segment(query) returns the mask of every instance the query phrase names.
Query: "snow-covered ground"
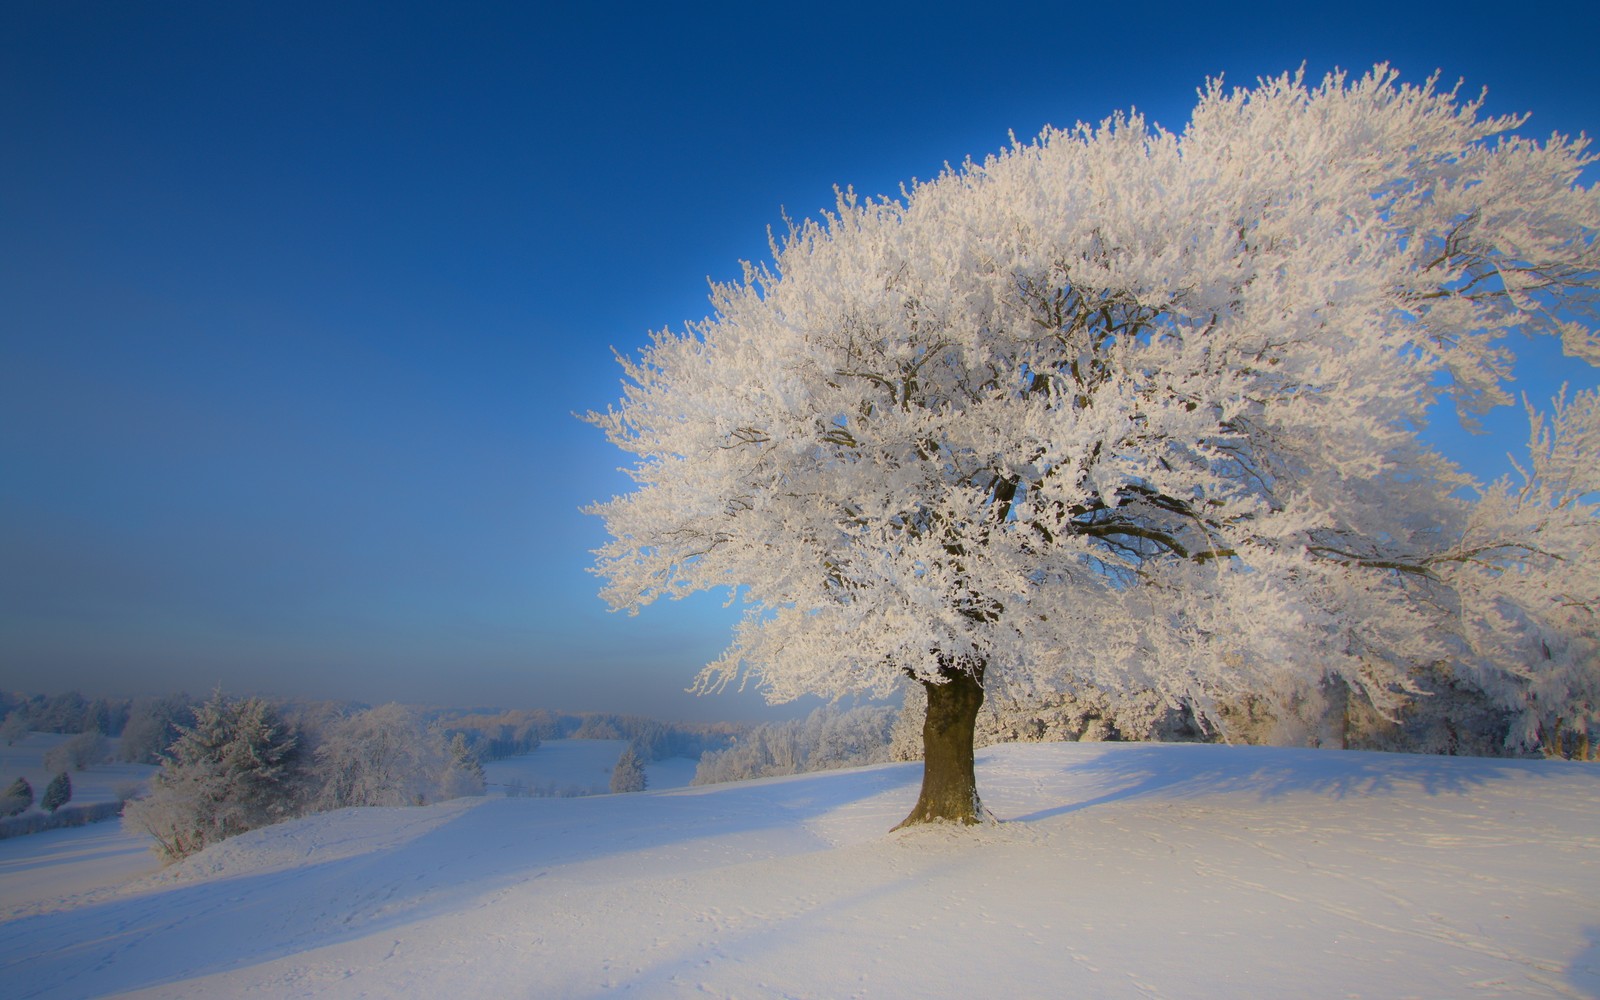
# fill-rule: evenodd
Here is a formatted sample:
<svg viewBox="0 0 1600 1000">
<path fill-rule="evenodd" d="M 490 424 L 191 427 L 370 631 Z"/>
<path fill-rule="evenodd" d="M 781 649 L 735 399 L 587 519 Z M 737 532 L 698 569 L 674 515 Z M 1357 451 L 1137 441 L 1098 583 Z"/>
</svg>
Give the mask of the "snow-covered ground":
<svg viewBox="0 0 1600 1000">
<path fill-rule="evenodd" d="M 1600 995 L 1600 773 L 1597 765 L 1187 745 L 1012 745 L 980 751 L 980 786 L 1000 823 L 970 830 L 931 828 L 887 834 L 915 798 L 920 766 L 894 765 L 724 785 L 572 799 L 480 797 L 418 809 L 346 809 L 243 835 L 171 868 L 0 923 L 0 979 L 10 997 L 442 996 L 845 997 L 1005 996 L 1126 997 L 1590 997 Z"/>
<path fill-rule="evenodd" d="M 162 867 L 150 848 L 148 839 L 127 834 L 115 818 L 81 827 L 53 830 L 0 840 L 0 922 L 23 914 L 70 907 L 86 894 L 125 883 L 136 877 L 155 873 Z"/>
<path fill-rule="evenodd" d="M 485 763 L 484 768 L 488 795 L 584 795 L 609 793 L 612 771 L 620 755 L 631 744 L 625 740 L 564 739 L 544 742 L 532 752 Z M 686 786 L 692 780 L 697 762 L 686 757 L 646 763 L 646 775 L 649 789 L 663 789 Z"/>
</svg>

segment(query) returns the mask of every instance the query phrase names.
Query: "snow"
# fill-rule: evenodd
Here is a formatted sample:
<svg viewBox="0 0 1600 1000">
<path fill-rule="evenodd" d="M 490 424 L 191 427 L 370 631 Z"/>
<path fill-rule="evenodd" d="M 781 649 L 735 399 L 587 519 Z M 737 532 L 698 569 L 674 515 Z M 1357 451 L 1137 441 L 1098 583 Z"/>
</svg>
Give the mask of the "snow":
<svg viewBox="0 0 1600 1000">
<path fill-rule="evenodd" d="M 0 840 L 0 922 L 23 914 L 74 906 L 81 895 L 160 870 L 160 864 L 143 839 L 127 835 L 114 820 Z"/>
<path fill-rule="evenodd" d="M 995 825 L 886 832 L 912 805 L 921 771 L 913 764 L 576 799 L 483 797 L 412 809 L 347 809 L 252 832 L 162 871 L 74 896 L 49 911 L 0 918 L 0 965 L 10 997 L 155 996 L 163 997 L 472 995 L 533 996 L 903 997 L 977 995 L 1113 997 L 1600 997 L 1600 766 L 1556 761 L 1515 761 L 1196 745 L 1056 744 L 999 746 L 979 751 L 979 781 Z M 14 914 L 19 857 L 6 854 L 0 914 Z M 104 862 L 63 856 L 38 859 L 60 877 Z M 45 846 L 68 843 L 54 833 L 19 839 Z"/>
<path fill-rule="evenodd" d="M 632 744 L 626 740 L 565 739 L 545 742 L 529 753 L 484 763 L 486 787 L 489 794 L 591 795 L 608 793 L 611 774 L 622 752 Z M 686 757 L 646 763 L 647 780 L 650 789 L 665 789 L 689 785 L 697 763 Z"/>
</svg>

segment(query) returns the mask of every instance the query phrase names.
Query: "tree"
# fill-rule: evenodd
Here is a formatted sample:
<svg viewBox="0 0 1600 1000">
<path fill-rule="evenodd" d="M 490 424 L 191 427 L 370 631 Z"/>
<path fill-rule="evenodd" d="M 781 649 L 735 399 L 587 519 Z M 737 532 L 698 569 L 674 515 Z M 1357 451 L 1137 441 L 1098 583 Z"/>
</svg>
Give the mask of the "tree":
<svg viewBox="0 0 1600 1000">
<path fill-rule="evenodd" d="M 1558 335 L 1568 353 L 1600 364 L 1595 324 L 1600 199 L 1574 182 L 1589 157 L 1584 140 L 1535 143 L 1509 135 L 1522 118 L 1478 118 L 1482 102 L 1398 82 L 1384 65 L 1354 83 L 1337 73 L 1312 89 L 1296 74 L 1232 92 L 1211 81 L 1181 135 L 1128 115 L 1039 137 L 876 202 L 842 191 L 835 210 L 772 241 L 773 260 L 712 289 L 713 316 L 621 360 L 628 381 L 621 404 L 587 417 L 634 459 L 632 492 L 593 506 L 613 538 L 596 556 L 608 603 L 633 612 L 657 599 L 727 585 L 749 608 L 728 651 L 699 675 L 701 691 L 753 680 L 771 699 L 889 693 L 906 677 L 926 690 L 924 783 L 907 823 L 980 817 L 972 755 L 973 722 L 987 692 L 1025 701 L 1041 690 L 1099 687 L 1111 695 L 1149 689 L 1212 719 L 1219 697 L 1313 689 L 1334 678 L 1384 712 L 1404 702 L 1411 672 L 1441 664 L 1475 674 L 1506 703 L 1534 713 L 1547 696 L 1571 708 L 1595 687 L 1596 519 L 1592 495 L 1490 488 L 1463 500 L 1471 480 L 1418 437 L 1434 410 L 1452 405 L 1466 419 L 1508 399 L 1509 333 Z M 1591 456 L 1599 422 L 1587 395 L 1554 433 L 1553 452 Z"/>
<path fill-rule="evenodd" d="M 53 813 L 59 808 L 69 802 L 72 796 L 72 785 L 68 772 L 62 770 L 48 784 L 41 801 L 41 807 L 47 812 Z"/>
<path fill-rule="evenodd" d="M 815 708 L 805 719 L 766 723 L 755 726 L 725 749 L 702 752 L 691 784 L 699 785 L 889 762 L 891 732 L 896 712 L 885 706 L 862 705 L 843 712 L 834 704 Z"/>
<path fill-rule="evenodd" d="M 316 772 L 321 784 L 316 807 L 328 809 L 355 806 L 406 806 L 483 792 L 482 771 L 462 736 L 452 740 L 439 728 L 427 726 L 414 710 L 394 703 L 355 714 L 331 726 L 315 752 Z"/>
<path fill-rule="evenodd" d="M 623 793 L 643 791 L 647 786 L 647 779 L 643 764 L 639 757 L 630 746 L 621 753 L 610 778 L 610 791 L 614 793 Z"/>
<path fill-rule="evenodd" d="M 32 727 L 38 731 L 68 734 L 82 732 L 89 721 L 89 704 L 80 692 L 71 690 L 50 698 L 33 714 Z"/>
<path fill-rule="evenodd" d="M 446 766 L 439 790 L 439 798 L 444 799 L 484 794 L 486 785 L 485 772 L 478 755 L 464 733 L 456 732 L 448 735 L 445 746 Z M 445 737 L 444 729 L 434 729 L 441 738 Z M 538 743 L 536 737 L 532 741 Z"/>
<path fill-rule="evenodd" d="M 29 717 L 25 708 L 17 708 L 9 712 L 0 724 L 0 736 L 8 746 L 13 745 L 19 740 L 26 738 L 30 730 Z"/>
<path fill-rule="evenodd" d="M 124 813 L 125 824 L 156 838 L 155 850 L 169 861 L 185 857 L 223 839 L 294 816 L 300 809 L 304 785 L 298 735 L 280 719 L 274 706 L 260 698 L 230 699 L 218 691 L 195 711 L 194 725 L 183 727 L 151 780 L 151 795 L 128 803 Z"/>
<path fill-rule="evenodd" d="M 194 720 L 192 705 L 188 695 L 179 693 L 163 697 L 148 697 L 137 699 L 131 705 L 121 738 L 118 755 L 122 760 L 137 763 L 157 763 L 161 755 L 177 738 L 182 727 L 192 724 Z"/>
<path fill-rule="evenodd" d="M 27 810 L 34 803 L 34 792 L 29 782 L 23 777 L 19 777 L 7 788 L 4 794 L 0 796 L 0 818 L 17 815 Z"/>
<path fill-rule="evenodd" d="M 91 764 L 103 762 L 107 758 L 108 746 L 105 736 L 96 729 L 79 733 L 45 753 L 43 761 L 47 771 L 61 771 L 71 769 L 84 770 Z"/>
</svg>

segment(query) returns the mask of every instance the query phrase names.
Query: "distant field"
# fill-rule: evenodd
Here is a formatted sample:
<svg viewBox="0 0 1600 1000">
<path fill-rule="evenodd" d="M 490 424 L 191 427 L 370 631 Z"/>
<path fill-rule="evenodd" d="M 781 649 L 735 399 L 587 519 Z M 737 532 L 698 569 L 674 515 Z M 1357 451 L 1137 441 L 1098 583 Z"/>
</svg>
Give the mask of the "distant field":
<svg viewBox="0 0 1600 1000">
<path fill-rule="evenodd" d="M 576 796 L 609 793 L 611 773 L 618 758 L 629 745 L 627 740 L 566 739 L 546 742 L 530 753 L 484 764 L 488 795 Z M 696 761 L 683 757 L 645 764 L 649 789 L 686 787 L 693 778 Z"/>
<path fill-rule="evenodd" d="M 18 777 L 25 777 L 34 790 L 35 802 L 29 811 L 40 812 L 38 802 L 55 773 L 45 768 L 44 757 L 49 751 L 74 737 L 70 735 L 51 733 L 32 733 L 12 745 L 0 745 L 0 791 L 9 786 Z M 157 767 L 150 765 L 123 763 L 119 761 L 92 765 L 85 771 L 69 771 L 73 792 L 70 804 L 81 805 L 118 800 L 127 796 L 122 793 L 130 789 L 144 789 Z M 119 742 L 115 739 L 107 739 L 108 755 L 114 756 Z"/>
<path fill-rule="evenodd" d="M 523 793 L 560 796 L 608 794 L 611 771 L 629 741 L 568 739 L 546 742 L 531 753 L 485 764 L 488 795 L 515 793 L 519 785 Z M 70 772 L 73 788 L 72 804 L 79 805 L 118 800 L 128 788 L 145 789 L 156 766 L 109 762 Z M 11 746 L 0 745 L 0 790 L 19 777 L 25 777 L 34 789 L 36 802 L 30 811 L 39 812 L 37 801 L 54 774 L 43 765 L 46 753 L 72 738 L 69 734 L 33 733 Z M 646 763 L 647 778 L 651 789 L 675 788 L 690 785 L 697 762 L 686 757 Z M 109 739 L 108 752 L 114 756 L 118 740 Z"/>
</svg>

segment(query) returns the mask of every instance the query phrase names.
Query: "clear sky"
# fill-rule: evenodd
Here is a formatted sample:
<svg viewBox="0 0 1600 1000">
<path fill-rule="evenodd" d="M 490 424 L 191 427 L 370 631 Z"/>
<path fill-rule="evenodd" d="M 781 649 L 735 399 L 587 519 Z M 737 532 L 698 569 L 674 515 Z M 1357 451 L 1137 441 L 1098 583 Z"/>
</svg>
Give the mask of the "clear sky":
<svg viewBox="0 0 1600 1000">
<path fill-rule="evenodd" d="M 1600 132 L 1600 13 L 1588 4 L 1033 4 L 558 4 L 0 0 L 0 687 L 49 693 L 72 688 L 116 694 L 223 688 L 280 695 L 643 712 L 663 718 L 761 718 L 766 711 L 752 694 L 693 699 L 682 690 L 725 644 L 736 613 L 716 598 L 652 607 L 636 618 L 607 613 L 586 570 L 603 528 L 577 508 L 625 489 L 621 455 L 572 414 L 606 406 L 621 390 L 611 348 L 635 352 L 651 331 L 706 315 L 706 278 L 733 279 L 741 259 L 766 255 L 766 227 L 831 206 L 836 183 L 875 195 L 1053 124 L 1096 121 L 1130 105 L 1177 129 L 1208 74 L 1242 84 L 1304 64 L 1310 76 L 1389 60 L 1414 82 L 1434 72 L 1490 91 L 1490 111 L 1533 111 L 1529 134 Z M 1512 436 L 1444 442 L 1483 476 L 1497 475 L 1522 436 L 1521 414 L 1502 414 Z M 1530 390 L 1596 382 L 1592 369 L 1546 350 Z"/>
</svg>

